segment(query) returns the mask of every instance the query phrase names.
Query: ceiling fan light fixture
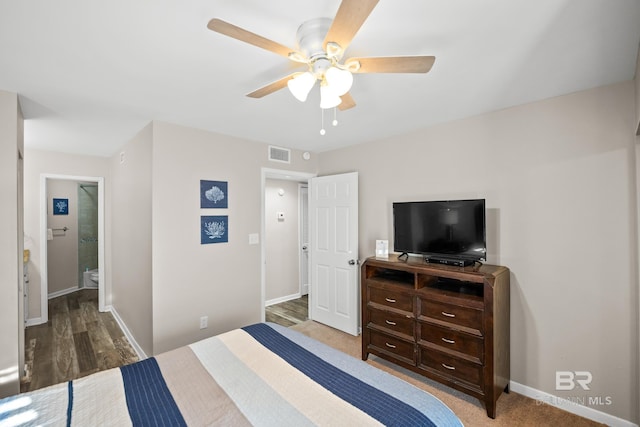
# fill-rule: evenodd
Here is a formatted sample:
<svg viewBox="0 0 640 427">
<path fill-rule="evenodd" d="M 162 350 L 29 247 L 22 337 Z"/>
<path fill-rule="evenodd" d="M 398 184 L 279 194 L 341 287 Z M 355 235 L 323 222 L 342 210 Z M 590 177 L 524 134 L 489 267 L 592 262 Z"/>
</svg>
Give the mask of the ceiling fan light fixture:
<svg viewBox="0 0 640 427">
<path fill-rule="evenodd" d="M 317 78 L 310 72 L 305 72 L 297 75 L 293 79 L 288 80 L 287 85 L 290 91 L 295 98 L 302 102 L 305 102 L 309 93 L 313 86 Z"/>
<path fill-rule="evenodd" d="M 345 94 L 350 90 L 353 83 L 353 75 L 348 70 L 344 70 L 334 66 L 332 66 L 326 71 L 325 76 L 326 83 L 337 96 L 341 96 Z"/>
<path fill-rule="evenodd" d="M 323 83 L 320 87 L 320 109 L 326 109 L 333 108 L 339 105 L 342 101 L 339 95 L 327 84 Z"/>
</svg>

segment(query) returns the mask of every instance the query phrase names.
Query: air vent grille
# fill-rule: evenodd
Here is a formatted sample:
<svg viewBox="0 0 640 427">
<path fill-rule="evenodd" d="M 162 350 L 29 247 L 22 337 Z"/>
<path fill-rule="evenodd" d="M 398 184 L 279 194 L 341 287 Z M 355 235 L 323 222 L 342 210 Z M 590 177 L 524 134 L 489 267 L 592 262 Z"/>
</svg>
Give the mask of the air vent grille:
<svg viewBox="0 0 640 427">
<path fill-rule="evenodd" d="M 290 163 L 290 155 L 291 151 L 289 149 L 273 146 L 269 146 L 269 160 L 284 163 Z"/>
</svg>

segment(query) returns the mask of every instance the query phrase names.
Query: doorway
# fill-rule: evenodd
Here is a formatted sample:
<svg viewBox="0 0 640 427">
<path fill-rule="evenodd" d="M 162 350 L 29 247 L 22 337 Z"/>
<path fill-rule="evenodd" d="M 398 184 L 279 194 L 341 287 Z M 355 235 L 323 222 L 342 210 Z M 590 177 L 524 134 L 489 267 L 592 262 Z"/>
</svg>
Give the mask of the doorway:
<svg viewBox="0 0 640 427">
<path fill-rule="evenodd" d="M 35 324 L 48 322 L 48 306 L 50 267 L 50 259 L 56 259 L 49 252 L 49 244 L 56 236 L 64 237 L 74 226 L 77 246 L 78 226 L 77 222 L 64 224 L 65 211 L 68 215 L 68 198 L 63 194 L 57 195 L 49 194 L 49 188 L 53 185 L 64 181 L 73 182 L 76 190 L 79 184 L 85 185 L 87 190 L 93 186 L 97 187 L 97 238 L 82 237 L 87 241 L 97 246 L 97 273 L 98 305 L 99 311 L 106 311 L 105 295 L 104 222 L 104 177 L 73 176 L 63 175 L 41 174 L 40 187 L 40 239 L 41 261 L 40 268 L 41 278 L 40 301 L 40 317 Z M 55 226 L 49 226 L 49 213 L 53 212 L 54 208 L 53 198 L 60 199 L 56 208 L 60 218 L 59 223 Z M 81 269 L 85 270 L 85 266 L 79 266 L 74 262 L 73 275 L 74 281 L 80 284 L 79 274 Z M 65 210 L 65 200 L 67 205 Z"/>
<path fill-rule="evenodd" d="M 268 306 L 271 317 L 274 310 L 283 316 L 285 322 L 292 321 L 298 323 L 301 308 L 304 304 L 304 318 L 308 317 L 307 302 L 305 295 L 309 293 L 308 242 L 308 231 L 307 182 L 314 174 L 262 168 L 262 196 L 261 253 L 262 307 L 262 320 L 265 321 Z M 296 311 L 288 314 L 288 310 Z"/>
</svg>

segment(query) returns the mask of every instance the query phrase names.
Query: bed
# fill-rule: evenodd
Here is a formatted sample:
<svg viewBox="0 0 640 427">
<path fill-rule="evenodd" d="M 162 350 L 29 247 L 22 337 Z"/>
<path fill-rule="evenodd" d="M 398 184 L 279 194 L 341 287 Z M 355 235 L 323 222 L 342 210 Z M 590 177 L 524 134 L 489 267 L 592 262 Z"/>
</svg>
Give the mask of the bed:
<svg viewBox="0 0 640 427">
<path fill-rule="evenodd" d="M 455 414 L 437 398 L 389 374 L 293 330 L 269 323 L 259 323 L 212 337 L 130 365 L 101 372 L 76 380 L 0 400 L 0 426 L 26 426 L 30 425 L 69 426 L 202 426 L 209 425 L 242 426 L 246 425 L 283 426 L 332 425 L 463 426 Z"/>
</svg>

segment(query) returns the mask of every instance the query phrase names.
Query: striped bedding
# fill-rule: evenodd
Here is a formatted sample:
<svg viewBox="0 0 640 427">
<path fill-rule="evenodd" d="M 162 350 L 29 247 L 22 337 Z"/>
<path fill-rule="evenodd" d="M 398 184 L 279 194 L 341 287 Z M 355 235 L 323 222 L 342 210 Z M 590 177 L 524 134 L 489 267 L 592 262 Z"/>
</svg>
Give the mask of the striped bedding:
<svg viewBox="0 0 640 427">
<path fill-rule="evenodd" d="M 395 377 L 299 333 L 275 324 L 261 323 L 225 333 L 124 367 L 97 373 L 85 378 L 0 400 L 0 427 L 36 425 L 49 426 L 243 426 L 247 425 L 272 426 L 342 425 L 347 426 L 380 425 L 411 426 L 462 426 L 460 420 L 437 398 Z"/>
</svg>

